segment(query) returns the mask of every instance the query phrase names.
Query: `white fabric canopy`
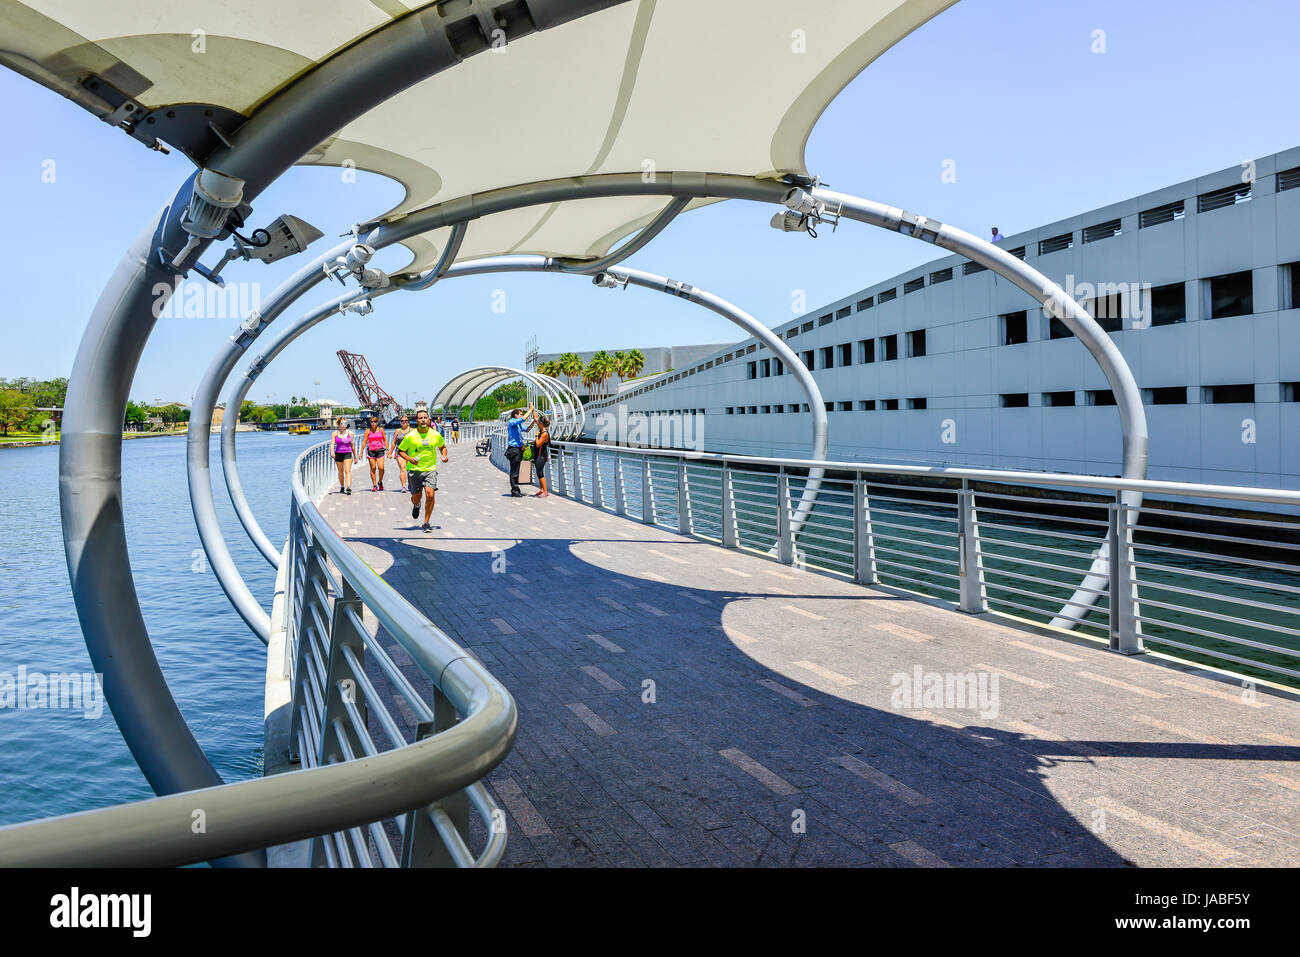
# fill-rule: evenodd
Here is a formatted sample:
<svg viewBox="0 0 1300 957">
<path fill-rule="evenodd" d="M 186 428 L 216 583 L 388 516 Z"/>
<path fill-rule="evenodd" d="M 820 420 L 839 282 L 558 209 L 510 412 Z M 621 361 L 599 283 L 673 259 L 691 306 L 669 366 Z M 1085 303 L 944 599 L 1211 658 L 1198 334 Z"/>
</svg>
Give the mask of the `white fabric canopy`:
<svg viewBox="0 0 1300 957">
<path fill-rule="evenodd" d="M 359 117 L 302 159 L 303 164 L 346 165 L 379 173 L 403 183 L 407 195 L 388 215 L 395 216 L 466 194 L 556 177 L 613 172 L 659 175 L 674 171 L 700 171 L 771 177 L 806 173 L 803 153 L 809 132 L 828 103 L 854 76 L 894 43 L 956 0 L 633 0 L 486 51 L 411 87 Z M 178 0 L 161 3 L 105 3 L 101 0 L 24 0 L 0 6 L 0 61 L 66 93 L 93 71 L 150 109 L 173 104 L 211 104 L 246 115 L 340 48 L 424 3 L 408 0 Z M 458 260 L 515 252 L 590 258 L 602 255 L 666 204 L 662 197 L 624 197 L 533 208 L 488 217 L 471 225 Z M 429 267 L 442 247 L 445 232 L 408 241 L 414 269 Z"/>
</svg>

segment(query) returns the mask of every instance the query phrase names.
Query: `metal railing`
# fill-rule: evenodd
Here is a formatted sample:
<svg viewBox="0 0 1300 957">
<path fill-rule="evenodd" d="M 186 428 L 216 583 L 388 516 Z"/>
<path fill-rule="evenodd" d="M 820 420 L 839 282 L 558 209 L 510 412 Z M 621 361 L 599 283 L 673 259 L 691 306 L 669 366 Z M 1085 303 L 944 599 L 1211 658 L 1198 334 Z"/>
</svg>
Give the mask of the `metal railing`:
<svg viewBox="0 0 1300 957">
<path fill-rule="evenodd" d="M 391 748 L 432 738 L 456 726 L 463 714 L 444 686 L 451 663 L 470 663 L 495 686 L 491 693 L 510 703 L 512 740 L 514 704 L 507 691 L 394 591 L 328 527 L 313 504 L 333 484 L 335 466 L 327 443 L 305 451 L 296 468 L 287 552 L 290 559 L 286 605 L 286 674 L 291 675 L 292 699 L 289 744 L 291 758 L 308 768 L 375 756 L 381 753 L 369 731 L 367 718 L 374 718 Z M 315 837 L 310 850 L 311 865 L 348 866 L 495 866 L 505 849 L 504 816 L 479 780 L 462 789 L 390 819 L 401 841 L 397 852 L 381 820 Z M 368 607 L 432 682 L 432 705 L 426 702 L 363 621 L 362 609 Z M 366 673 L 367 654 L 414 717 L 414 726 L 404 730 Z M 477 857 L 468 849 L 470 807 L 480 816 L 489 834 L 486 846 Z M 422 642 L 411 633 L 425 631 Z"/>
<path fill-rule="evenodd" d="M 292 685 L 291 747 L 302 769 L 251 780 L 0 828 L 0 866 L 166 866 L 193 863 L 308 839 L 312 866 L 492 866 L 500 861 L 506 842 L 505 819 L 480 780 L 507 756 L 518 726 L 515 702 L 502 684 L 385 582 L 329 527 L 314 504 L 336 474 L 327 442 L 305 450 L 294 465 L 284 601 L 285 673 Z M 364 607 L 432 682 L 432 703 L 427 703 L 364 624 Z M 367 658 L 383 673 L 414 716 L 409 732 L 393 716 L 365 671 Z M 485 846 L 475 855 L 469 848 L 471 808 L 485 824 Z M 373 716 L 389 747 L 381 749 L 368 729 Z"/>
<path fill-rule="evenodd" d="M 1244 675 L 1296 685 L 1300 675 L 1300 521 L 1290 516 L 1230 511 L 1243 503 L 1300 507 L 1300 492 L 1062 474 L 782 459 L 556 442 L 552 451 L 551 488 L 561 495 L 730 548 L 747 549 L 804 569 L 836 575 L 864 584 L 884 584 L 937 598 L 966 613 L 995 612 L 1046 625 L 1081 591 L 1098 595 L 1096 607 L 1078 611 L 1080 633 L 1107 639 L 1112 650 L 1133 654 L 1151 650 Z M 792 504 L 800 499 L 809 469 L 825 469 L 815 504 L 802 527 L 792 523 Z M 1101 576 L 1087 578 L 1103 542 L 1115 560 L 1103 563 Z M 1135 508 L 1120 501 L 1127 490 L 1158 497 Z"/>
</svg>

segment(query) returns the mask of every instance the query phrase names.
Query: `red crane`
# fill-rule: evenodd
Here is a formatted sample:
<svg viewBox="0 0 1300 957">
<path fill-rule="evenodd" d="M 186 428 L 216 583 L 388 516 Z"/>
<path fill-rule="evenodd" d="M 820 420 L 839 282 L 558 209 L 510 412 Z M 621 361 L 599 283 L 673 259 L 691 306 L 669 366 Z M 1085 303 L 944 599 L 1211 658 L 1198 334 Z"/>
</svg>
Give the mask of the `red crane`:
<svg viewBox="0 0 1300 957">
<path fill-rule="evenodd" d="M 363 355 L 339 350 L 337 354 L 363 411 L 368 410 L 374 411 L 385 426 L 400 417 L 404 410 L 402 406 L 396 399 L 381 388 Z"/>
</svg>

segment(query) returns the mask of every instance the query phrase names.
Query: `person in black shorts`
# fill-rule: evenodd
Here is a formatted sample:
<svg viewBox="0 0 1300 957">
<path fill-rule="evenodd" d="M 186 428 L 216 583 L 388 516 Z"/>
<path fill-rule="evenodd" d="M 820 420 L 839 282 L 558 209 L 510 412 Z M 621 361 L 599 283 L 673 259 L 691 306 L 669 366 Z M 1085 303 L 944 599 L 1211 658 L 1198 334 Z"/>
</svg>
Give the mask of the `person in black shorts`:
<svg viewBox="0 0 1300 957">
<path fill-rule="evenodd" d="M 549 459 L 550 438 L 549 431 L 549 418 L 533 409 L 533 417 L 537 430 L 537 434 L 534 440 L 534 449 L 533 464 L 541 489 L 534 497 L 547 497 L 549 493 L 544 471 Z"/>
</svg>

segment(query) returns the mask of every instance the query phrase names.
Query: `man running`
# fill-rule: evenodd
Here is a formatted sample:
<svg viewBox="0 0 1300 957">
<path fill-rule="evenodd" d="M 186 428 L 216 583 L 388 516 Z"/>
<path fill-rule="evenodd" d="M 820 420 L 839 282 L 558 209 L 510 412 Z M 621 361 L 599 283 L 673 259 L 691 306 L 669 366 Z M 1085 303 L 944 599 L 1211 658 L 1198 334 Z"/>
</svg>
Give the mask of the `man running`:
<svg viewBox="0 0 1300 957">
<path fill-rule="evenodd" d="M 421 493 L 424 499 L 424 520 L 420 530 L 431 532 L 430 518 L 434 508 L 437 485 L 437 468 L 439 452 L 443 463 L 448 462 L 448 452 L 442 435 L 432 428 L 427 410 L 421 409 L 417 414 L 416 428 L 407 434 L 398 447 L 397 457 L 409 464 L 407 471 L 407 487 L 411 494 L 413 519 L 419 517 Z"/>
<path fill-rule="evenodd" d="M 505 452 L 509 465 L 510 496 L 521 498 L 523 494 L 519 486 L 519 474 L 524 445 L 523 432 L 531 428 L 531 423 L 525 424 L 525 409 L 515 408 L 506 422 L 507 430 L 507 447 Z M 534 411 L 531 401 L 528 408 L 529 414 Z"/>
<path fill-rule="evenodd" d="M 406 461 L 397 455 L 397 450 L 402 440 L 412 431 L 409 416 L 404 413 L 400 419 L 400 427 L 395 429 L 388 450 L 388 456 L 396 460 L 399 468 L 400 486 L 399 491 L 407 492 L 407 468 Z"/>
<path fill-rule="evenodd" d="M 365 446 L 372 482 L 372 491 L 384 491 L 383 482 L 385 467 L 385 458 L 387 447 L 387 433 L 379 424 L 376 416 L 372 414 L 369 418 L 369 425 L 362 437 Z"/>
</svg>

